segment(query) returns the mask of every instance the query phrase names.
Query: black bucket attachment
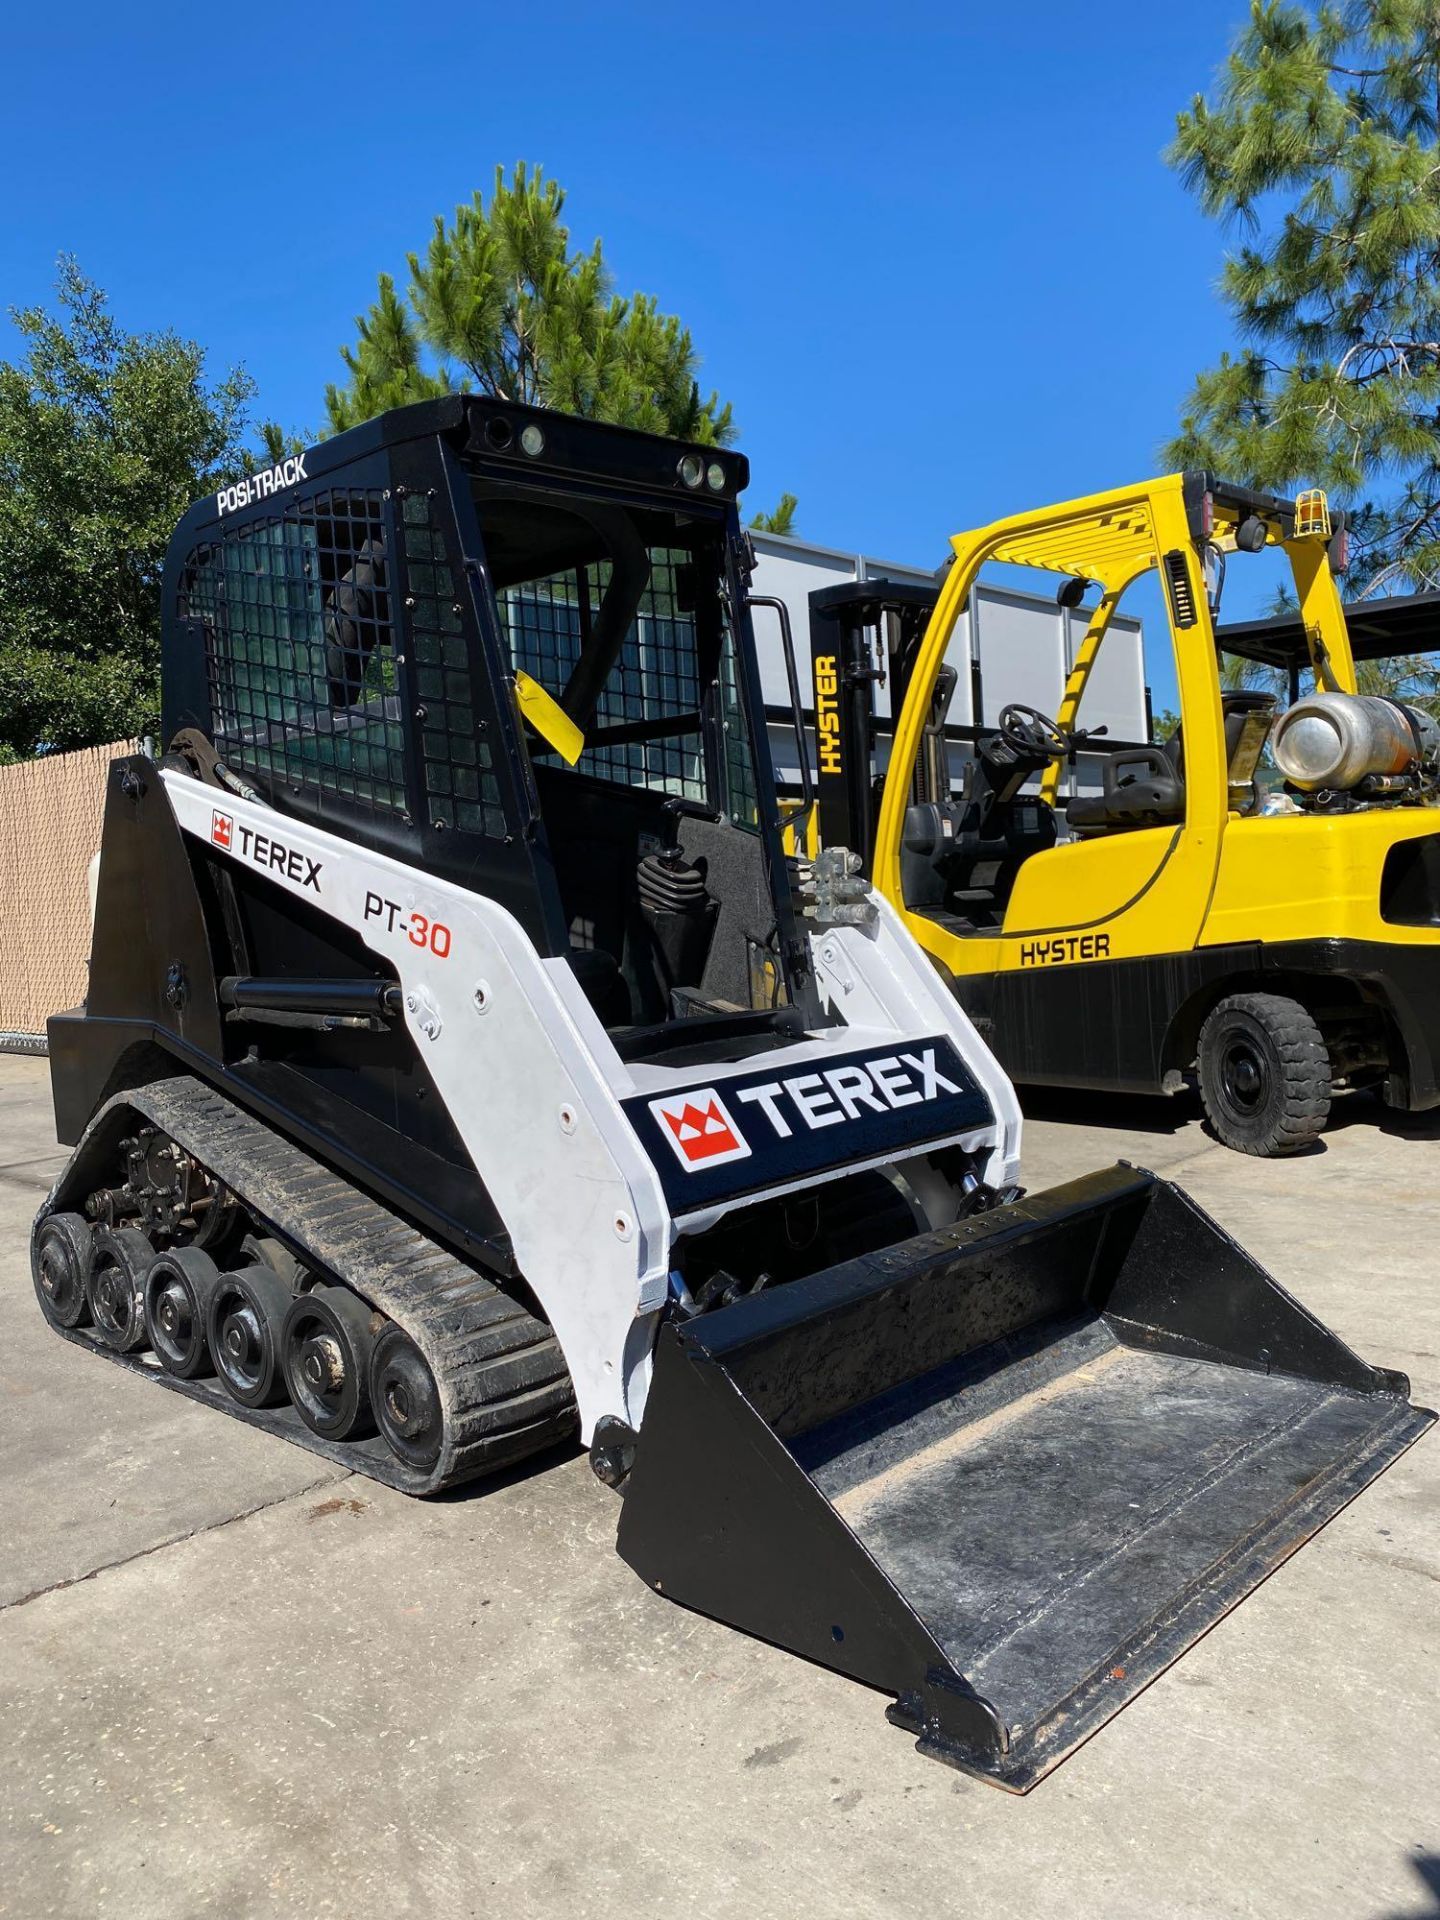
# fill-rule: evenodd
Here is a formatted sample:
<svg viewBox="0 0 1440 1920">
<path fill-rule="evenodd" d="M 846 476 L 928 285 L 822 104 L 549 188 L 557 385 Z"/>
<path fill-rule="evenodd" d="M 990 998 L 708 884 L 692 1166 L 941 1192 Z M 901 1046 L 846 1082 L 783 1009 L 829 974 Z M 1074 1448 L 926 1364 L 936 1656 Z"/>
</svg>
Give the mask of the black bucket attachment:
<svg viewBox="0 0 1440 1920">
<path fill-rule="evenodd" d="M 619 1552 L 647 1582 L 673 1599 L 895 1695 L 888 1717 L 917 1736 L 921 1751 L 1015 1791 L 1026 1791 L 1164 1669 L 1412 1443 L 1436 1416 L 1410 1406 L 1405 1377 L 1366 1365 L 1281 1288 L 1177 1187 L 1122 1165 L 668 1329 L 662 1340 L 619 1530 Z"/>
</svg>

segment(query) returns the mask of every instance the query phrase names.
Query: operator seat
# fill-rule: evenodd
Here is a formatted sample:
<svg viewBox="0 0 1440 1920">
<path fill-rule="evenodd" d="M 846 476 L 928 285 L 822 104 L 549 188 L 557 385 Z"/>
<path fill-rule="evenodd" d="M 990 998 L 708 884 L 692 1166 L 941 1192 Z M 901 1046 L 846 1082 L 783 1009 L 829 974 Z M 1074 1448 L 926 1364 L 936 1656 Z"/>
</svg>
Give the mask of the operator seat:
<svg viewBox="0 0 1440 1920">
<path fill-rule="evenodd" d="M 1181 822 L 1185 815 L 1183 731 L 1180 727 L 1164 746 L 1121 749 L 1106 756 L 1102 769 L 1102 792 L 1095 796 L 1082 796 L 1069 800 L 1065 815 L 1072 830 L 1083 837 Z"/>
<path fill-rule="evenodd" d="M 1107 756 L 1102 769 L 1102 794 L 1070 800 L 1065 813 L 1071 828 L 1081 837 L 1183 822 L 1185 812 L 1183 725 L 1161 747 L 1121 749 Z M 1254 771 L 1276 703 L 1273 694 L 1239 689 L 1221 694 L 1231 809 L 1244 812 L 1252 809 Z"/>
</svg>

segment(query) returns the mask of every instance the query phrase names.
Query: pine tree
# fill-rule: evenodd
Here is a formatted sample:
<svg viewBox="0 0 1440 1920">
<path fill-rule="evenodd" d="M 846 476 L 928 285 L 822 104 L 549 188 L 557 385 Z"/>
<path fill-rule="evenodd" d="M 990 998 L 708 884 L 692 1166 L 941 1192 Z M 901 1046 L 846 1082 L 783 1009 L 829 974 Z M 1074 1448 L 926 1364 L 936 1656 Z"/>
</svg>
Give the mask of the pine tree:
<svg viewBox="0 0 1440 1920">
<path fill-rule="evenodd" d="M 1352 568 L 1347 591 L 1399 592 L 1440 586 L 1440 12 L 1435 0 L 1354 0 L 1347 6 L 1257 0 L 1221 74 L 1213 104 L 1197 96 L 1168 156 L 1207 214 L 1244 231 L 1220 282 L 1242 344 L 1198 377 L 1165 461 L 1171 466 L 1208 466 L 1237 481 L 1279 490 L 1320 483 L 1352 511 Z"/>
<path fill-rule="evenodd" d="M 425 256 L 409 255 L 409 285 L 402 296 L 389 275 L 380 275 L 378 301 L 357 322 L 357 342 L 342 352 L 349 381 L 326 389 L 330 423 L 337 432 L 392 406 L 461 388 L 710 444 L 725 444 L 735 436 L 731 410 L 713 393 L 702 399 L 697 377 L 699 361 L 689 331 L 647 295 L 616 296 L 598 238 L 588 252 L 573 251 L 562 216 L 566 195 L 557 184 L 519 162 L 509 183 L 499 167 L 488 207 L 478 191 L 448 222 L 437 216 Z"/>
</svg>

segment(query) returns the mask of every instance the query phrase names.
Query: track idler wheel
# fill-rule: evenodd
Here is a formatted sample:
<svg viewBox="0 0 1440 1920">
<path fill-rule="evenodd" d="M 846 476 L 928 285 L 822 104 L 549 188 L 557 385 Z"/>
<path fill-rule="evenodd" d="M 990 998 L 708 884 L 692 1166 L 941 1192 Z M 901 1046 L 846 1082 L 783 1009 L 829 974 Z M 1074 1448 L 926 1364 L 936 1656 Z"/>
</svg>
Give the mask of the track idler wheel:
<svg viewBox="0 0 1440 1920">
<path fill-rule="evenodd" d="M 143 1306 L 144 1281 L 155 1255 L 150 1241 L 136 1228 L 102 1226 L 94 1231 L 92 1257 L 87 1282 L 87 1300 L 96 1329 L 104 1343 L 120 1354 L 133 1352 L 146 1344 L 147 1334 Z"/>
<path fill-rule="evenodd" d="M 209 1349 L 215 1368 L 231 1397 L 244 1406 L 259 1409 L 283 1404 L 287 1396 L 281 1357 L 282 1328 L 292 1295 L 286 1283 L 268 1265 L 257 1263 L 237 1271 L 221 1273 L 210 1304 L 206 1325 Z"/>
<path fill-rule="evenodd" d="M 359 1439 L 375 1431 L 370 1400 L 369 1371 L 375 1340 L 373 1310 L 347 1289 L 330 1286 L 300 1294 L 294 1299 L 284 1320 L 283 1349 L 285 1377 L 293 1403 L 307 1426 L 320 1437 L 332 1441 Z"/>
<path fill-rule="evenodd" d="M 428 1470 L 438 1460 L 442 1445 L 444 1421 L 439 1392 L 433 1374 L 413 1340 L 396 1325 L 388 1325 L 375 1340 L 369 1368 L 369 1394 L 376 1422 L 391 1451 L 405 1464 L 417 1470 Z"/>
<path fill-rule="evenodd" d="M 210 1306 L 223 1275 L 209 1255 L 194 1246 L 162 1252 L 151 1262 L 144 1285 L 144 1316 L 150 1343 L 165 1370 L 177 1378 L 190 1379 L 213 1372 L 207 1329 Z"/>
<path fill-rule="evenodd" d="M 89 1323 L 90 1310 L 86 1287 L 93 1251 L 93 1228 L 79 1213 L 61 1213 L 48 1216 L 38 1229 L 32 1261 L 33 1277 L 39 1303 L 47 1320 L 58 1329 L 67 1330 Z"/>
</svg>

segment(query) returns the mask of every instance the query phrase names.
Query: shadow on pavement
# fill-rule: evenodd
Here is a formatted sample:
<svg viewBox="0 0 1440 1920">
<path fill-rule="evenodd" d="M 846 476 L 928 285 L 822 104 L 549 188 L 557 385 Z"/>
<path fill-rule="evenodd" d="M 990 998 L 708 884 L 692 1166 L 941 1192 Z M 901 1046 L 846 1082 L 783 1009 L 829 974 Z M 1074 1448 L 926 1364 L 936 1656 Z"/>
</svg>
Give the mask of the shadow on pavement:
<svg viewBox="0 0 1440 1920">
<path fill-rule="evenodd" d="M 1440 1856 L 1430 1853 L 1417 1853 L 1409 1862 L 1421 1882 L 1427 1903 L 1377 1916 L 1377 1920 L 1436 1920 L 1440 1915 Z"/>
<path fill-rule="evenodd" d="M 439 1506 L 464 1503 L 488 1497 L 508 1488 L 537 1478 L 584 1455 L 585 1451 L 575 1436 L 556 1443 L 495 1473 L 474 1479 L 425 1497 L 425 1504 Z"/>
<path fill-rule="evenodd" d="M 1204 1115 L 1198 1093 L 1190 1087 L 1172 1096 L 1129 1095 L 1074 1088 L 1023 1086 L 1018 1089 L 1026 1119 L 1172 1137 L 1199 1120 L 1206 1140 L 1217 1139 Z M 1440 1141 L 1440 1109 L 1414 1113 L 1389 1107 L 1374 1092 L 1362 1090 L 1337 1094 L 1325 1131 L 1327 1136 L 1357 1127 L 1368 1127 L 1389 1137 Z M 1323 1138 L 1293 1158 L 1301 1159 L 1325 1152 Z"/>
<path fill-rule="evenodd" d="M 1172 1096 L 1128 1095 L 1074 1088 L 1022 1086 L 1017 1089 L 1026 1119 L 1169 1136 L 1176 1135 L 1202 1115 L 1198 1095 L 1189 1089 Z"/>
<path fill-rule="evenodd" d="M 1375 1093 L 1367 1091 L 1339 1095 L 1332 1109 L 1326 1132 L 1337 1132 L 1354 1126 L 1368 1126 L 1388 1136 L 1393 1137 L 1440 1141 L 1440 1108 L 1418 1113 L 1388 1107 Z"/>
</svg>

